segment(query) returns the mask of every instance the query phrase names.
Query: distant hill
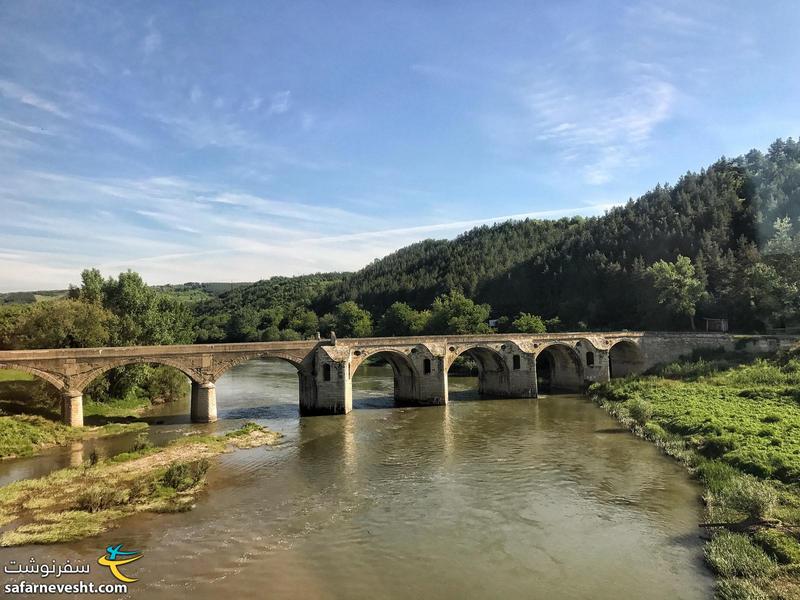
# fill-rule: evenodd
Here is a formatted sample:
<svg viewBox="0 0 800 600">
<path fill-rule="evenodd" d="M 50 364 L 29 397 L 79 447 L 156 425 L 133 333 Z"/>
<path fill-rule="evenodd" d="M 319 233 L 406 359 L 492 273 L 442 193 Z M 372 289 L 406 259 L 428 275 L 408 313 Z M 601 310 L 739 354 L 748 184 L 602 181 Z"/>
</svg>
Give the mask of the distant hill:
<svg viewBox="0 0 800 600">
<path fill-rule="evenodd" d="M 153 288 L 191 303 L 197 302 L 218 296 L 239 287 L 250 285 L 250 282 L 189 282 L 181 284 L 154 285 Z M 31 291 L 0 293 L 0 304 L 30 304 L 40 301 L 66 297 L 68 290 L 47 290 L 43 291 Z"/>
</svg>

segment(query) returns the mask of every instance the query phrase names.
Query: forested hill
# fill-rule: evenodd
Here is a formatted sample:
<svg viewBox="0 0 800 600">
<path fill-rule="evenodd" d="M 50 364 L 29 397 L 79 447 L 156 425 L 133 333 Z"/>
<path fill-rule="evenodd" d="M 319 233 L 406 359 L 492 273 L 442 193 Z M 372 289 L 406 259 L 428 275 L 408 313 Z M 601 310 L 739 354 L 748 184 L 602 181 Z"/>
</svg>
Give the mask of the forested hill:
<svg viewBox="0 0 800 600">
<path fill-rule="evenodd" d="M 493 316 L 513 315 L 521 311 L 535 312 L 547 318 L 559 316 L 565 324 L 604 327 L 671 326 L 650 299 L 651 288 L 643 283 L 647 267 L 659 260 L 674 261 L 679 254 L 690 258 L 708 293 L 698 308 L 699 315 L 728 317 L 743 329 L 756 326 L 765 320 L 760 311 L 780 309 L 754 306 L 752 282 L 756 265 L 774 266 L 776 258 L 766 256 L 770 240 L 788 238 L 791 243 L 798 240 L 800 217 L 800 144 L 791 139 L 774 141 L 766 154 L 755 150 L 733 160 L 723 159 L 699 173 L 688 173 L 674 185 L 660 185 L 636 200 L 601 217 L 511 222 L 474 229 L 450 241 L 424 241 L 398 251 L 335 283 L 313 305 L 322 314 L 341 301 L 353 300 L 377 316 L 398 299 L 425 309 L 437 295 L 456 288 L 477 301 L 491 304 Z M 782 276 L 796 279 L 796 261 L 780 268 Z M 772 281 L 766 285 L 784 290 L 793 281 Z M 773 322 L 782 320 L 776 312 Z"/>
</svg>

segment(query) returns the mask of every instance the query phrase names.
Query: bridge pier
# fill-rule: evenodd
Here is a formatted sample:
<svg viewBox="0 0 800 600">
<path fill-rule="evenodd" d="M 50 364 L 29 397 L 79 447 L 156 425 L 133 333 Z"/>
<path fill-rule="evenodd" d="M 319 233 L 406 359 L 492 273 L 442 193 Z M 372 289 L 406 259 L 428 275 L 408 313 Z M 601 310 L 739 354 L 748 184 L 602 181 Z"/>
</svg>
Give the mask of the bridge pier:
<svg viewBox="0 0 800 600">
<path fill-rule="evenodd" d="M 311 375 L 299 372 L 300 402 L 300 415 L 305 416 L 347 414 L 352 410 L 352 381 L 349 361 L 340 361 L 332 359 L 329 355 L 322 353 L 316 357 L 314 371 Z"/>
<path fill-rule="evenodd" d="M 61 410 L 62 422 L 67 425 L 77 427 L 82 427 L 84 423 L 83 418 L 83 408 L 82 393 L 75 391 L 67 391 L 62 395 L 61 406 Z"/>
<path fill-rule="evenodd" d="M 191 411 L 190 418 L 192 422 L 201 423 L 207 423 L 217 421 L 216 391 L 214 383 L 208 382 L 202 383 L 192 382 L 191 399 Z"/>
<path fill-rule="evenodd" d="M 410 400 L 413 404 L 425 406 L 438 405 L 447 405 L 449 397 L 447 370 L 445 366 L 445 360 L 443 356 L 436 356 L 432 359 L 423 359 L 421 362 L 421 368 L 418 382 L 416 392 Z"/>
</svg>

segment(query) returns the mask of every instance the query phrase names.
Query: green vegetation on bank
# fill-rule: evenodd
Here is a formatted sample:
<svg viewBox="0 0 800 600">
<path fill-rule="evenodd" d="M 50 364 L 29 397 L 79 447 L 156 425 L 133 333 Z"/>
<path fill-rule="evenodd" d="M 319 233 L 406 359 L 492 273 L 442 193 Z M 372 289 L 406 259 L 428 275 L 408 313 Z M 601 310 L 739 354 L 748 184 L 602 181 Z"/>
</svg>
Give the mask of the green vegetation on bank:
<svg viewBox="0 0 800 600">
<path fill-rule="evenodd" d="M 147 428 L 147 424 L 142 422 L 128 423 L 111 423 L 102 426 L 77 428 L 64 425 L 58 422 L 35 415 L 14 415 L 12 416 L 0 416 L 0 458 L 6 458 L 28 456 L 48 447 L 67 444 L 71 442 L 92 437 L 102 437 L 135 431 Z"/>
<path fill-rule="evenodd" d="M 248 423 L 242 429 L 220 436 L 186 436 L 163 448 L 154 448 L 143 443 L 134 451 L 105 460 L 95 457 L 82 466 L 59 470 L 39 479 L 19 481 L 0 488 L 0 525 L 6 526 L 0 538 L 0 547 L 37 543 L 55 543 L 71 541 L 98 534 L 110 528 L 118 519 L 140 512 L 172 512 L 190 510 L 197 495 L 202 489 L 212 457 L 233 448 L 248 448 L 276 444 L 281 436 L 253 423 Z"/>
<path fill-rule="evenodd" d="M 657 374 L 629 378 L 591 386 L 590 395 L 631 430 L 658 445 L 668 454 L 685 463 L 703 485 L 708 528 L 712 536 L 705 548 L 706 561 L 719 578 L 717 596 L 724 599 L 797 598 L 800 593 L 800 390 L 800 351 L 796 350 L 771 359 L 758 359 L 747 363 L 743 357 L 719 354 L 664 366 Z"/>
</svg>

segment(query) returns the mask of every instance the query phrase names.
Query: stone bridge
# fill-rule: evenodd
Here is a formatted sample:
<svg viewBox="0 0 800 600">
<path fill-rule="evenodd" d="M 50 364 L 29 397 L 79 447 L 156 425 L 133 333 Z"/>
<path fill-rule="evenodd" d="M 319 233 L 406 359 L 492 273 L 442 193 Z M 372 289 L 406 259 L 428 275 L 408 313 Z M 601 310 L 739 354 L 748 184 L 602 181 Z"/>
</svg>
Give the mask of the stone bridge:
<svg viewBox="0 0 800 600">
<path fill-rule="evenodd" d="M 698 349 L 744 349 L 755 353 L 775 351 L 792 343 L 792 338 L 740 336 L 724 334 L 625 332 L 598 333 L 507 334 L 340 339 L 306 341 L 10 351 L 0 352 L 0 368 L 22 370 L 50 383 L 62 393 L 62 415 L 64 422 L 78 427 L 83 424 L 82 394 L 87 385 L 110 368 L 139 363 L 168 365 L 182 371 L 191 381 L 191 420 L 206 423 L 217 419 L 215 382 L 232 367 L 255 358 L 284 359 L 298 370 L 300 415 L 341 414 L 352 410 L 352 378 L 366 359 L 380 357 L 390 364 L 394 372 L 394 400 L 407 404 L 432 405 L 448 403 L 448 369 L 460 355 L 470 356 L 478 367 L 479 392 L 485 397 L 536 397 L 541 392 L 582 390 L 589 384 L 644 371 L 660 363 L 669 362 Z"/>
</svg>

